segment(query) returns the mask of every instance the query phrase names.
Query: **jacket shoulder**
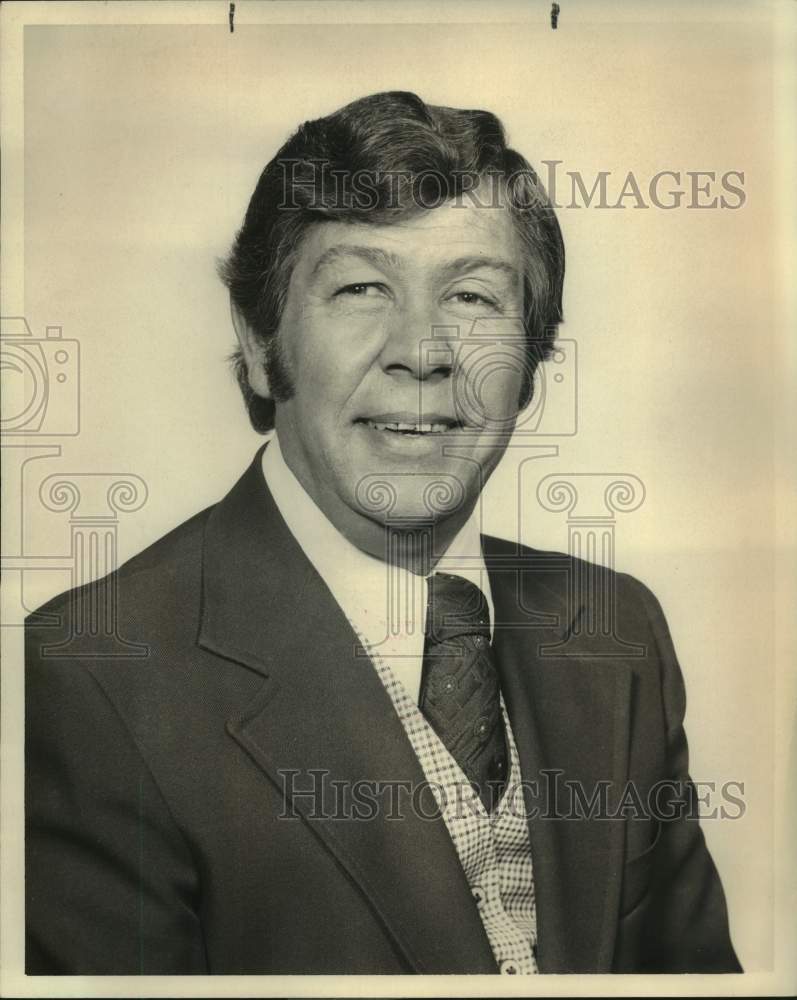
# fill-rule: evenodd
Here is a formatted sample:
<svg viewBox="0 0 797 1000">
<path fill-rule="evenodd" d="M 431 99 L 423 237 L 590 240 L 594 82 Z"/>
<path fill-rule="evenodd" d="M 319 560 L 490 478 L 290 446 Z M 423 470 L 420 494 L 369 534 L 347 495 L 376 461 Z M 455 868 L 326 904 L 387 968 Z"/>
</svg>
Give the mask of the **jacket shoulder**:
<svg viewBox="0 0 797 1000">
<path fill-rule="evenodd" d="M 484 554 L 488 563 L 519 568 L 524 572 L 547 571 L 551 574 L 550 583 L 553 588 L 556 575 L 560 578 L 560 586 L 566 585 L 567 578 L 600 572 L 605 580 L 615 583 L 622 591 L 635 594 L 645 603 L 658 603 L 653 593 L 644 582 L 631 574 L 556 550 L 540 549 L 494 535 L 482 534 Z"/>
<path fill-rule="evenodd" d="M 90 614 L 100 601 L 116 615 L 130 619 L 137 618 L 140 622 L 156 620 L 163 617 L 168 607 L 183 604 L 190 598 L 196 603 L 200 584 L 202 550 L 205 527 L 214 505 L 200 512 L 173 529 L 104 577 L 64 592 L 54 597 L 28 616 L 25 623 L 27 633 L 47 633 L 49 642 L 62 630 L 73 632 L 73 627 L 80 616 Z"/>
<path fill-rule="evenodd" d="M 653 641 L 656 647 L 670 650 L 672 642 L 660 603 L 647 584 L 631 574 L 559 551 L 534 548 L 518 542 L 490 535 L 482 535 L 483 552 L 487 566 L 493 571 L 519 574 L 523 580 L 517 584 L 523 597 L 521 604 L 537 601 L 568 617 L 572 627 L 576 627 L 579 618 L 602 617 L 608 613 L 616 629 L 646 643 Z"/>
</svg>

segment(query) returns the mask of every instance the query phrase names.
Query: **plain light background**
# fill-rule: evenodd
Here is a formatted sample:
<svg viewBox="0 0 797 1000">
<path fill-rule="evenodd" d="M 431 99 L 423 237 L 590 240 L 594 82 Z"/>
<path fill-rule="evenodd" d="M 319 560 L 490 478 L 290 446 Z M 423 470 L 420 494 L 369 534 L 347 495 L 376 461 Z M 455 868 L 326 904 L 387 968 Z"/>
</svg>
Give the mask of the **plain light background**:
<svg viewBox="0 0 797 1000">
<path fill-rule="evenodd" d="M 541 548 L 567 548 L 566 517 L 541 510 L 535 498 L 538 480 L 549 473 L 630 473 L 643 481 L 647 497 L 637 512 L 617 515 L 616 566 L 646 581 L 664 606 L 686 678 L 692 777 L 700 780 L 745 782 L 746 815 L 740 820 L 702 824 L 726 889 L 734 943 L 747 972 L 773 966 L 773 782 L 775 503 L 776 262 L 771 25 L 734 4 L 702 21 L 592 17 L 590 4 L 561 4 L 560 30 L 551 31 L 545 4 L 533 22 L 466 24 L 478 10 L 465 4 L 462 24 L 247 24 L 244 4 L 233 35 L 225 25 L 43 26 L 24 29 L 24 304 L 4 303 L 3 314 L 23 312 L 37 337 L 51 324 L 81 342 L 81 435 L 63 441 L 63 455 L 31 465 L 27 552 L 49 554 L 68 550 L 68 521 L 37 507 L 36 484 L 50 472 L 131 472 L 146 481 L 150 498 L 138 513 L 120 516 L 120 556 L 127 558 L 227 492 L 258 446 L 224 359 L 234 345 L 226 293 L 215 275 L 215 260 L 226 252 L 260 171 L 295 126 L 366 93 L 388 89 L 414 90 L 430 103 L 487 108 L 502 117 L 511 143 L 535 164 L 559 159 L 560 201 L 569 201 L 567 170 L 582 172 L 589 188 L 598 171 L 608 170 L 611 203 L 631 170 L 643 189 L 659 170 L 744 171 L 746 203 L 739 210 L 700 209 L 634 209 L 562 208 L 558 213 L 568 251 L 563 336 L 578 343 L 579 431 L 555 440 L 561 454 L 520 465 L 532 452 L 511 448 L 484 495 L 484 529 Z M 59 573 L 35 573 L 25 581 L 30 608 L 69 584 Z"/>
</svg>

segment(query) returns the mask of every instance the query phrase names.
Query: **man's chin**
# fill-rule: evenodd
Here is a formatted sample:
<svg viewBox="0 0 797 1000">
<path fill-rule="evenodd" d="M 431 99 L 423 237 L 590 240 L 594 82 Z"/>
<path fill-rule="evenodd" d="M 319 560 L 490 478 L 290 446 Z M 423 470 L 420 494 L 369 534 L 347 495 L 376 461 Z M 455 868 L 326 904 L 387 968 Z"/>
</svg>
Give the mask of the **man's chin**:
<svg viewBox="0 0 797 1000">
<path fill-rule="evenodd" d="M 446 446 L 451 446 L 454 435 L 447 434 L 435 441 L 414 439 L 387 431 L 377 432 L 359 425 L 347 441 L 348 449 L 340 455 L 342 468 L 337 478 L 349 505 L 369 520 L 384 527 L 419 528 L 463 519 L 461 513 L 471 509 L 481 486 L 481 469 L 477 462 L 462 455 L 445 454 Z"/>
<path fill-rule="evenodd" d="M 368 520 L 386 529 L 411 530 L 429 528 L 464 519 L 469 507 L 464 486 L 454 476 L 438 474 L 429 475 L 419 472 L 411 475 L 412 484 L 400 481 L 400 477 L 387 474 L 376 474 L 362 478 L 354 500 L 354 505 Z"/>
</svg>

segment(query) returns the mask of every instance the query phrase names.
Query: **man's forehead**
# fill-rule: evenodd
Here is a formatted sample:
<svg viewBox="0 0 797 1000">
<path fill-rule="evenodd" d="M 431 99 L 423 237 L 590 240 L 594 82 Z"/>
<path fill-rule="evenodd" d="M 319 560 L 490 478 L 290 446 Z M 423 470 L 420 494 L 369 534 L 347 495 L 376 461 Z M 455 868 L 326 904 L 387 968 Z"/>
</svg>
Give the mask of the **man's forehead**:
<svg viewBox="0 0 797 1000">
<path fill-rule="evenodd" d="M 320 266 L 350 257 L 369 256 L 363 251 L 369 248 L 382 256 L 386 265 L 399 267 L 421 259 L 434 263 L 481 257 L 522 271 L 520 242 L 508 211 L 504 208 L 450 202 L 433 209 L 424 209 L 387 223 L 347 222 L 327 221 L 313 226 L 307 234 L 302 255 L 306 264 L 314 271 Z"/>
</svg>

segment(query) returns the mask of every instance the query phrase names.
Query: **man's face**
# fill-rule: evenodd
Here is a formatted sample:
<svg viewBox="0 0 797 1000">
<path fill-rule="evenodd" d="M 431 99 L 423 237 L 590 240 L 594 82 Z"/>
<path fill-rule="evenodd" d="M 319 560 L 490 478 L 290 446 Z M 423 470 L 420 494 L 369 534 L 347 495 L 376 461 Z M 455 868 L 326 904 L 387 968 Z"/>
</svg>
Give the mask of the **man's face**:
<svg viewBox="0 0 797 1000">
<path fill-rule="evenodd" d="M 438 521 L 471 510 L 485 481 L 498 463 L 513 425 L 523 381 L 524 349 L 521 248 L 509 215 L 502 209 L 448 204 L 390 225 L 349 224 L 330 221 L 313 226 L 305 236 L 291 279 L 278 335 L 285 363 L 296 389 L 291 399 L 277 404 L 276 428 L 286 461 L 319 506 L 342 531 L 363 516 L 373 522 Z"/>
</svg>

